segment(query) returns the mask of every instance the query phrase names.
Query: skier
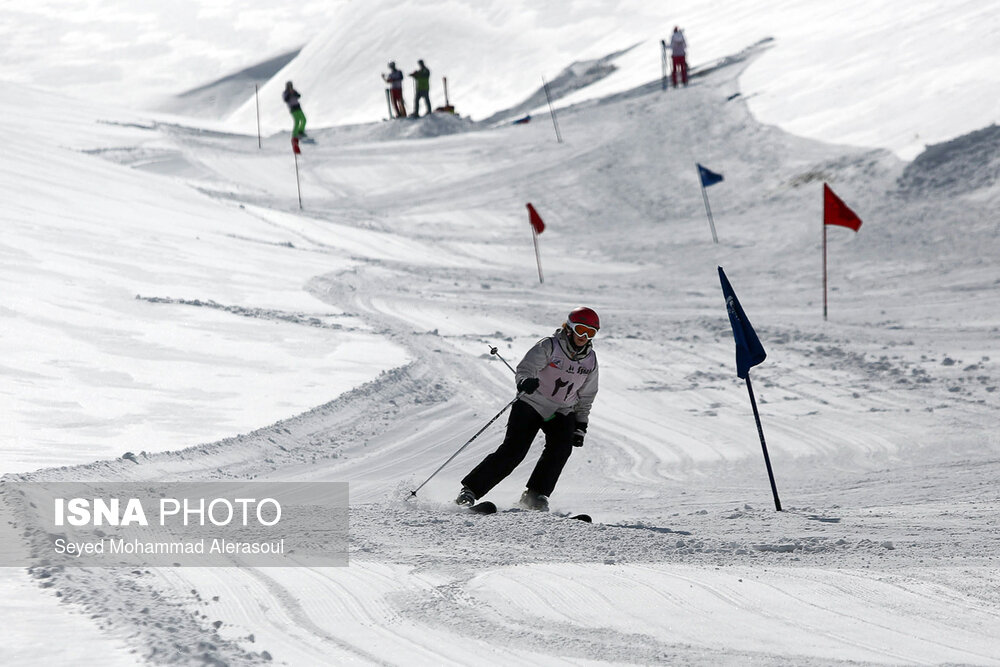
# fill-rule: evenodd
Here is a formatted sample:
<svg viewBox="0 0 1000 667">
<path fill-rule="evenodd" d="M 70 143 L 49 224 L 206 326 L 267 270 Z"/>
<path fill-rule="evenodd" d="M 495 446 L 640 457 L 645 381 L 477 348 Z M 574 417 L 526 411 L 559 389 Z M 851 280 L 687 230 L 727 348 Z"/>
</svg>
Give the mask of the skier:
<svg viewBox="0 0 1000 667">
<path fill-rule="evenodd" d="M 407 116 L 402 93 L 402 86 L 403 76 L 402 72 L 397 69 L 394 61 L 388 63 L 389 70 L 389 74 L 382 74 L 382 79 L 390 85 L 390 94 L 392 105 L 396 118 L 403 118 Z"/>
<path fill-rule="evenodd" d="M 511 473 L 522 462 L 539 430 L 545 434 L 545 446 L 520 499 L 520 505 L 527 509 L 548 511 L 548 500 L 574 447 L 582 446 L 587 429 L 590 410 L 598 389 L 598 364 L 592 341 L 600 327 L 599 316 L 591 308 L 579 307 L 570 312 L 565 323 L 550 336 L 539 341 L 532 347 L 517 366 L 515 380 L 519 398 L 512 407 L 504 440 L 497 450 L 485 457 L 462 481 L 463 487 L 455 502 L 460 505 L 471 506 Z"/>
<path fill-rule="evenodd" d="M 283 96 L 283 100 L 288 106 L 293 119 L 293 129 L 292 134 L 293 138 L 308 138 L 305 132 L 306 118 L 299 103 L 300 95 L 294 88 L 292 81 L 287 81 Z"/>
<path fill-rule="evenodd" d="M 419 68 L 408 75 L 415 79 L 414 116 L 419 118 L 419 103 L 422 98 L 425 101 L 427 109 L 427 115 L 431 114 L 432 108 L 429 98 L 429 86 L 430 72 L 425 65 L 423 60 L 418 60 Z"/>
<path fill-rule="evenodd" d="M 686 41 L 682 32 L 679 27 L 675 26 L 670 42 L 672 57 L 672 71 L 671 76 L 674 89 L 678 86 L 678 70 L 680 71 L 682 82 L 685 87 L 688 85 L 688 78 L 686 56 Z"/>
</svg>

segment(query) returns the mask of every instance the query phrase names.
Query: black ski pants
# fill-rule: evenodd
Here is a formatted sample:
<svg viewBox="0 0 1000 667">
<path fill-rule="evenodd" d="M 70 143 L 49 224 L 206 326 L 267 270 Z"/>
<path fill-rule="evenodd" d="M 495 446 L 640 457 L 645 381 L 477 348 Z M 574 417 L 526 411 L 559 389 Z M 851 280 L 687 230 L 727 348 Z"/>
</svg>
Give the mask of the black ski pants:
<svg viewBox="0 0 1000 667">
<path fill-rule="evenodd" d="M 414 99 L 414 115 L 419 118 L 420 114 L 419 112 L 420 108 L 420 100 L 422 99 L 425 101 L 427 110 L 425 115 L 430 115 L 432 111 L 431 103 L 429 97 L 429 91 L 416 91 Z"/>
<path fill-rule="evenodd" d="M 547 496 L 551 494 L 573 449 L 573 439 L 576 423 L 574 414 L 556 414 L 546 422 L 529 404 L 518 400 L 512 407 L 504 440 L 497 450 L 487 456 L 462 480 L 462 484 L 472 490 L 477 498 L 481 498 L 506 477 L 524 460 L 539 430 L 545 434 L 545 444 L 541 455 L 527 483 L 527 488 Z"/>
</svg>

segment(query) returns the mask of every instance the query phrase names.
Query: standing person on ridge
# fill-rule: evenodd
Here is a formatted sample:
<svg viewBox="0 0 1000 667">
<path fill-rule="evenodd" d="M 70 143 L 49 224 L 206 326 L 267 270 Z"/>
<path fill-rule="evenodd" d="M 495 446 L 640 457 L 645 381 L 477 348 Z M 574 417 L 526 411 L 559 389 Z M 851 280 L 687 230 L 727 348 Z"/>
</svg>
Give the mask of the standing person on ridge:
<svg viewBox="0 0 1000 667">
<path fill-rule="evenodd" d="M 682 32 L 679 27 L 675 26 L 670 42 L 672 57 L 672 71 L 671 76 L 674 89 L 678 86 L 678 70 L 680 70 L 682 82 L 685 87 L 688 85 L 688 68 L 686 60 L 686 41 Z"/>
<path fill-rule="evenodd" d="M 389 70 L 389 74 L 382 74 L 383 80 L 390 85 L 390 96 L 394 112 L 396 118 L 403 118 L 407 116 L 404 103 L 402 87 L 403 75 L 401 71 L 397 69 L 394 61 L 388 63 Z"/>
<path fill-rule="evenodd" d="M 570 312 L 565 323 L 550 336 L 539 340 L 527 353 L 518 365 L 515 374 L 518 397 L 511 410 L 504 440 L 497 450 L 485 457 L 462 481 L 463 487 L 455 502 L 460 505 L 471 506 L 511 473 L 522 462 L 539 430 L 545 434 L 545 446 L 520 499 L 520 505 L 527 509 L 548 511 L 548 500 L 574 447 L 582 447 L 587 429 L 590 410 L 598 390 L 598 364 L 592 341 L 600 327 L 599 316 L 591 308 L 579 307 Z"/>
<path fill-rule="evenodd" d="M 427 112 L 425 115 L 429 115 L 432 111 L 429 95 L 429 89 L 430 71 L 425 65 L 423 60 L 418 60 L 419 68 L 408 75 L 415 79 L 414 116 L 419 118 L 419 103 L 422 98 L 426 102 Z"/>
<path fill-rule="evenodd" d="M 293 119 L 293 129 L 292 134 L 293 138 L 308 138 L 305 132 L 306 118 L 299 103 L 301 95 L 294 89 L 292 81 L 288 81 L 283 92 L 283 100 L 288 106 Z"/>
</svg>

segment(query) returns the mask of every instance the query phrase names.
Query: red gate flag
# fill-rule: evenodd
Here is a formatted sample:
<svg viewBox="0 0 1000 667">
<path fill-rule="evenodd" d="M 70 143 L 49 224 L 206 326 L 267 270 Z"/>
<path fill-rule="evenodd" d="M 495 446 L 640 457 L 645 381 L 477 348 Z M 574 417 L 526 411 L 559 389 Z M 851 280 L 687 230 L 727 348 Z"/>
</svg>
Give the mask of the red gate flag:
<svg viewBox="0 0 1000 667">
<path fill-rule="evenodd" d="M 292 149 L 294 154 L 301 154 L 299 143 L 299 139 L 296 137 L 292 137 L 291 141 Z"/>
<path fill-rule="evenodd" d="M 847 227 L 857 232 L 862 224 L 861 220 L 824 182 L 824 225 L 835 225 Z"/>
<path fill-rule="evenodd" d="M 545 226 L 541 218 L 531 203 L 527 203 L 527 207 L 529 214 L 529 222 L 537 234 L 541 234 L 544 230 Z"/>
<path fill-rule="evenodd" d="M 531 203 L 526 204 L 529 215 L 529 223 L 533 231 L 532 237 L 535 251 L 539 278 L 540 283 L 544 282 L 540 260 L 538 241 L 538 235 L 544 231 L 545 226 L 541 218 Z"/>
</svg>

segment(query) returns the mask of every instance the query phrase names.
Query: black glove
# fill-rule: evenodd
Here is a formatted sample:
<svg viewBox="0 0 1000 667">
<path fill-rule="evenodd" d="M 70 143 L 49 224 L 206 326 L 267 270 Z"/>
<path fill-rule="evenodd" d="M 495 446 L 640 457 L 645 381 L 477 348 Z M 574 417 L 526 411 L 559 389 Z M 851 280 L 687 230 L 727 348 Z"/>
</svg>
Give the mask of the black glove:
<svg viewBox="0 0 1000 667">
<path fill-rule="evenodd" d="M 517 389 L 525 394 L 531 394 L 535 392 L 539 386 L 540 382 L 538 378 L 526 378 L 517 384 Z"/>
<path fill-rule="evenodd" d="M 576 422 L 576 428 L 573 435 L 573 447 L 581 447 L 583 446 L 588 424 L 585 422 Z"/>
</svg>

